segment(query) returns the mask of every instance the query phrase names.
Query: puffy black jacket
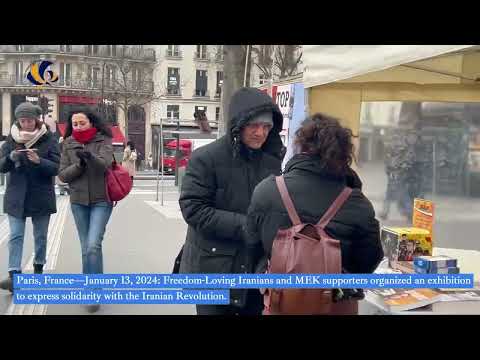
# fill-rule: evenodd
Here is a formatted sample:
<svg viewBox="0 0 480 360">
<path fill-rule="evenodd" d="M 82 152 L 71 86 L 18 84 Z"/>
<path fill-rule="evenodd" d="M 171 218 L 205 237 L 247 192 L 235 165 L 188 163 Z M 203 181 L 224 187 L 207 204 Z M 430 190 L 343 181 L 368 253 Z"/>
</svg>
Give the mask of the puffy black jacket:
<svg viewBox="0 0 480 360">
<path fill-rule="evenodd" d="M 229 114 L 231 127 L 229 133 L 216 141 L 194 151 L 187 167 L 183 180 L 179 202 L 183 216 L 188 225 L 186 241 L 184 247 L 179 272 L 184 273 L 243 273 L 252 271 L 245 245 L 244 229 L 246 222 L 246 215 L 255 186 L 268 175 L 280 173 L 283 147 L 279 134 L 281 130 L 283 118 L 277 106 L 268 95 L 256 89 L 243 88 L 232 97 Z M 250 151 L 240 141 L 239 137 L 241 129 L 252 116 L 267 110 L 273 111 L 274 125 L 261 151 Z M 231 296 L 233 304 L 241 306 L 245 303 L 245 291 L 234 291 Z"/>
<path fill-rule="evenodd" d="M 359 188 L 354 188 L 350 196 L 326 228 L 328 234 L 341 242 L 342 258 L 342 266 L 348 273 L 372 273 L 383 258 L 383 252 L 380 240 L 379 227 L 372 204 L 363 194 Z M 284 177 L 290 195 L 294 203 L 295 208 L 302 222 L 316 224 L 347 184 L 351 186 L 350 179 L 333 176 L 320 169 L 318 158 L 308 155 L 300 154 L 294 156 L 286 165 Z M 261 181 L 255 190 L 248 213 L 247 225 L 248 241 L 252 247 L 260 243 L 268 259 L 270 257 L 273 241 L 278 229 L 286 229 L 292 226 L 286 209 L 283 204 L 273 176 Z M 355 176 L 353 170 L 351 175 Z M 360 185 L 359 180 L 355 182 Z"/>
<path fill-rule="evenodd" d="M 58 173 L 60 158 L 59 147 L 55 136 L 49 131 L 40 138 L 34 146 L 40 158 L 40 164 L 36 164 L 28 160 L 25 154 L 22 154 L 21 162 L 21 167 L 16 167 L 9 157 L 10 152 L 16 149 L 25 147 L 16 143 L 10 135 L 7 138 L 0 151 L 0 172 L 5 173 L 9 173 L 9 178 L 4 199 L 4 212 L 10 215 L 18 218 L 49 215 L 56 212 L 56 200 L 54 184 L 54 178 Z"/>
</svg>

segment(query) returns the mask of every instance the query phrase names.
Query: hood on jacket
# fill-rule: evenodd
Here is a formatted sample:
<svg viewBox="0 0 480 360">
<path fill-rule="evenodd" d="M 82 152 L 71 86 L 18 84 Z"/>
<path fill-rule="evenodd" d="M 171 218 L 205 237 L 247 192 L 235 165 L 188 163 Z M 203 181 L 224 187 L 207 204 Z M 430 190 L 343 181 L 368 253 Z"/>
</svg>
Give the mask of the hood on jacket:
<svg viewBox="0 0 480 360">
<path fill-rule="evenodd" d="M 229 107 L 230 130 L 228 134 L 229 140 L 233 148 L 234 154 L 238 154 L 242 146 L 240 139 L 240 131 L 252 117 L 263 112 L 271 111 L 273 115 L 273 126 L 261 150 L 282 160 L 285 154 L 285 150 L 279 134 L 281 132 L 283 124 L 283 117 L 278 106 L 273 101 L 269 95 L 256 88 L 251 88 L 245 87 L 238 90 L 232 97 Z"/>
<path fill-rule="evenodd" d="M 286 164 L 284 174 L 291 171 L 298 170 L 311 173 L 318 176 L 334 181 L 343 182 L 350 188 L 356 188 L 361 190 L 363 185 L 361 180 L 357 173 L 350 167 L 348 168 L 347 173 L 343 176 L 337 175 L 330 172 L 326 169 L 322 167 L 319 156 L 302 153 L 293 156 Z"/>
</svg>

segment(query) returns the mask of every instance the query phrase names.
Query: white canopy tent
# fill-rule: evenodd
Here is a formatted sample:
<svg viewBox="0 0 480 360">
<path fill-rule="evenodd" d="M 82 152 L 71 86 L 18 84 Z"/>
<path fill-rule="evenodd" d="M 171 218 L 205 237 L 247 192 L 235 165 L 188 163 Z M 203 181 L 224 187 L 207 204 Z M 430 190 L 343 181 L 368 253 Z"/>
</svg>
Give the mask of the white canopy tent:
<svg viewBox="0 0 480 360">
<path fill-rule="evenodd" d="M 306 88 L 322 85 L 351 78 L 357 76 L 390 68 L 400 65 L 431 58 L 445 54 L 468 49 L 475 47 L 472 45 L 303 45 L 303 61 L 305 67 L 303 77 L 303 81 Z"/>
</svg>

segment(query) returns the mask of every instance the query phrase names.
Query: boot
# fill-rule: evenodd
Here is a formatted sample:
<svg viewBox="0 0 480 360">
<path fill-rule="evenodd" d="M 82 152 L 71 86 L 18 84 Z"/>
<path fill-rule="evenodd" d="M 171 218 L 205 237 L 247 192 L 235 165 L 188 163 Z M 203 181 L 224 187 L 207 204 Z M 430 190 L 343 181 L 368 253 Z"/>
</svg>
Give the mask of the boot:
<svg viewBox="0 0 480 360">
<path fill-rule="evenodd" d="M 21 271 L 15 270 L 11 270 L 13 271 L 9 271 L 9 275 L 8 278 L 4 279 L 5 280 L 0 281 L 0 288 L 4 290 L 8 290 L 11 293 L 13 293 L 13 274 L 17 273 L 21 273 Z"/>
<path fill-rule="evenodd" d="M 34 267 L 34 274 L 43 274 L 43 269 L 44 265 L 42 264 L 35 264 L 33 265 Z"/>
</svg>

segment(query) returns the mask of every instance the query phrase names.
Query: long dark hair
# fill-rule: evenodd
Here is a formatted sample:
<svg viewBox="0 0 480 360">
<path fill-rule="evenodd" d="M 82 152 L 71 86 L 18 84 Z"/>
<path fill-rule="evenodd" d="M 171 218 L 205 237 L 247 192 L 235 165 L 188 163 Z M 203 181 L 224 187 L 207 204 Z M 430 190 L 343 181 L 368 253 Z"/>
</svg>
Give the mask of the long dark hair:
<svg viewBox="0 0 480 360">
<path fill-rule="evenodd" d="M 72 123 L 72 118 L 74 114 L 80 114 L 78 113 L 84 114 L 88 118 L 92 125 L 92 126 L 96 128 L 98 132 L 106 136 L 111 138 L 113 137 L 111 129 L 104 121 L 97 112 L 94 111 L 87 107 L 83 106 L 80 106 L 71 111 L 68 117 L 66 129 L 65 133 L 64 138 L 66 138 L 72 135 L 73 128 Z"/>
<path fill-rule="evenodd" d="M 343 176 L 347 174 L 354 158 L 354 149 L 352 141 L 353 134 L 351 130 L 342 126 L 338 119 L 319 113 L 317 113 L 312 116 L 307 118 L 296 132 L 295 145 L 299 147 L 302 152 L 313 155 L 319 158 L 321 167 L 327 171 L 336 175 Z"/>
</svg>

